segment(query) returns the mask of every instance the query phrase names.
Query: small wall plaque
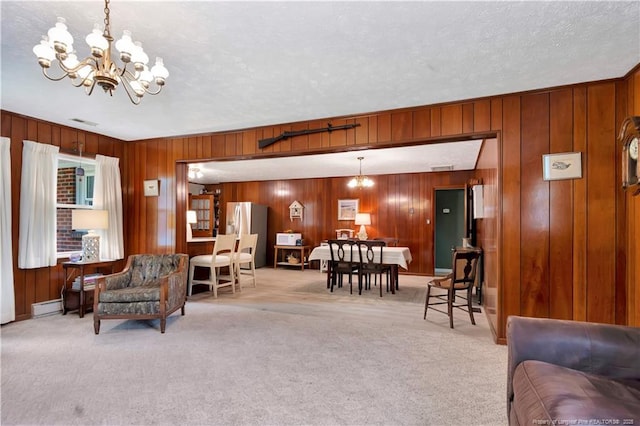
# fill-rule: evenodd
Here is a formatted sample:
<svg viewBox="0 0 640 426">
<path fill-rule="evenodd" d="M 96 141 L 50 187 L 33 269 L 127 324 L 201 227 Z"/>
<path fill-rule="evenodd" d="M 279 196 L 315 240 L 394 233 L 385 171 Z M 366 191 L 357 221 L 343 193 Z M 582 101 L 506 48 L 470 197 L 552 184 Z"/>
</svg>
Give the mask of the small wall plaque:
<svg viewBox="0 0 640 426">
<path fill-rule="evenodd" d="M 147 196 L 158 196 L 159 194 L 159 181 L 157 180 L 145 180 L 144 183 L 144 195 Z"/>
<path fill-rule="evenodd" d="M 582 177 L 581 152 L 567 152 L 569 153 L 548 154 L 543 156 L 543 179 L 548 181 L 549 180 L 574 179 Z"/>
</svg>

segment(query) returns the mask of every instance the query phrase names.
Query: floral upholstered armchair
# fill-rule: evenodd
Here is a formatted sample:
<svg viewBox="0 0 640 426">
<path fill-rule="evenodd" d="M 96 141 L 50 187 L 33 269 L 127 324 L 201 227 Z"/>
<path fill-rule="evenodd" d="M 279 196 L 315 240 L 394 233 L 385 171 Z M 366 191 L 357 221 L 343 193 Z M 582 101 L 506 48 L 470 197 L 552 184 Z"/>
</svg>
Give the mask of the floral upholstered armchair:
<svg viewBox="0 0 640 426">
<path fill-rule="evenodd" d="M 165 333 L 166 317 L 180 308 L 183 316 L 185 312 L 186 291 L 188 267 L 188 254 L 141 254 L 129 256 L 125 269 L 121 272 L 101 277 L 96 281 L 93 312 L 94 316 L 94 328 L 95 334 L 99 334 L 101 319 L 160 319 L 160 327 L 161 333 Z"/>
</svg>

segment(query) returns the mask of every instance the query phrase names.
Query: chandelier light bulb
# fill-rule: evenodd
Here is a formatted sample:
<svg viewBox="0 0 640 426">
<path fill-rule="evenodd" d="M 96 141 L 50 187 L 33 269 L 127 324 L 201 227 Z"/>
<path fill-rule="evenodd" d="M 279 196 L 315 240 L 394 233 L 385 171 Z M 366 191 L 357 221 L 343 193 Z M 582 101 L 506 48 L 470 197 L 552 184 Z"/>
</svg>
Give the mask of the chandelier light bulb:
<svg viewBox="0 0 640 426">
<path fill-rule="evenodd" d="M 372 180 L 365 176 L 359 176 L 352 178 L 348 183 L 348 187 L 353 188 L 359 187 L 362 188 L 368 188 L 374 186 L 374 182 Z"/>
<path fill-rule="evenodd" d="M 90 66 L 86 65 L 86 66 L 80 68 L 77 72 L 78 76 L 82 79 L 82 85 L 86 87 L 89 87 L 93 85 L 93 76 L 94 74 L 92 69 Z"/>
<path fill-rule="evenodd" d="M 68 54 L 66 59 L 62 61 L 62 62 L 66 68 L 72 69 L 76 68 L 79 64 L 79 62 L 75 53 L 76 52 L 72 52 Z M 77 73 L 75 72 L 71 72 L 70 71 L 69 76 L 71 79 L 75 79 L 77 77 Z"/>
<path fill-rule="evenodd" d="M 73 38 L 69 32 L 68 32 L 65 19 L 59 16 L 56 23 L 54 27 L 50 28 L 47 35 L 57 53 L 64 53 L 72 51 Z"/>
<path fill-rule="evenodd" d="M 205 175 L 200 171 L 200 169 L 196 167 L 190 167 L 188 173 L 188 177 L 191 179 L 197 178 L 201 178 Z"/>
<path fill-rule="evenodd" d="M 86 36 L 85 40 L 90 48 L 91 55 L 80 60 L 73 48 L 73 38 L 68 31 L 64 18 L 58 18 L 55 26 L 49 29 L 47 34 L 38 45 L 34 46 L 33 51 L 46 78 L 57 82 L 67 76 L 75 87 L 84 87 L 86 95 L 91 95 L 96 85 L 100 86 L 105 92 L 111 94 L 121 85 L 132 103 L 138 105 L 145 94 L 154 95 L 160 93 L 169 74 L 161 58 L 157 58 L 155 66 L 149 71 L 148 65 L 149 59 L 140 42 L 133 42 L 130 31 L 124 30 L 121 38 L 115 43 L 110 31 L 109 6 L 110 0 L 104 0 L 104 32 L 97 23 L 91 33 Z M 59 76 L 49 76 L 49 70 L 55 60 L 63 74 Z M 115 62 L 111 51 L 112 45 L 119 51 L 122 67 Z"/>
<path fill-rule="evenodd" d="M 164 85 L 165 80 L 169 75 L 169 71 L 165 68 L 163 63 L 163 59 L 157 56 L 155 65 L 151 68 L 151 72 L 155 78 L 157 85 Z"/>
<path fill-rule="evenodd" d="M 135 69 L 139 71 L 143 69 L 144 66 L 148 63 L 149 59 L 142 47 L 141 42 L 137 41 L 134 44 L 134 48 L 132 53 L 131 60 L 134 64 Z"/>
<path fill-rule="evenodd" d="M 75 68 L 79 63 L 79 62 L 75 53 L 76 52 L 72 52 L 68 54 L 66 59 L 64 61 L 63 59 L 63 64 L 68 68 Z"/>
<path fill-rule="evenodd" d="M 38 57 L 38 61 L 40 65 L 44 68 L 49 68 L 52 61 L 56 59 L 56 52 L 52 47 L 47 36 L 43 36 L 40 44 L 36 45 L 33 49 L 34 54 Z"/>
<path fill-rule="evenodd" d="M 130 82 L 130 84 L 136 96 L 141 97 L 144 95 L 144 89 L 140 83 L 136 80 Z"/>
<path fill-rule="evenodd" d="M 100 59 L 103 55 L 105 50 L 107 50 L 109 46 L 109 42 L 105 39 L 101 30 L 99 24 L 95 24 L 92 32 L 85 39 L 91 50 L 92 55 Z"/>
<path fill-rule="evenodd" d="M 149 85 L 154 79 L 154 77 L 146 64 L 143 68 L 143 70 L 137 73 L 137 79 L 145 88 L 149 87 Z"/>
<path fill-rule="evenodd" d="M 131 37 L 131 32 L 125 29 L 122 36 L 115 44 L 116 49 L 120 52 L 120 59 L 125 63 L 130 63 L 132 54 L 135 48 L 135 46 Z"/>
</svg>

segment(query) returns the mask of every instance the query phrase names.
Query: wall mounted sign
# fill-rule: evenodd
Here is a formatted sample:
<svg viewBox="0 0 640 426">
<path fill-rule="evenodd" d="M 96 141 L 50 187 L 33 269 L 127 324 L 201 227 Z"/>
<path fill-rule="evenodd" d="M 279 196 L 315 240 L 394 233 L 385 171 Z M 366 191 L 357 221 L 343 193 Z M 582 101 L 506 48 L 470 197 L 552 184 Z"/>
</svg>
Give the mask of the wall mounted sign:
<svg viewBox="0 0 640 426">
<path fill-rule="evenodd" d="M 543 179 L 547 181 L 551 180 L 574 179 L 582 177 L 581 152 L 569 152 L 567 153 L 560 153 L 543 155 Z"/>
</svg>

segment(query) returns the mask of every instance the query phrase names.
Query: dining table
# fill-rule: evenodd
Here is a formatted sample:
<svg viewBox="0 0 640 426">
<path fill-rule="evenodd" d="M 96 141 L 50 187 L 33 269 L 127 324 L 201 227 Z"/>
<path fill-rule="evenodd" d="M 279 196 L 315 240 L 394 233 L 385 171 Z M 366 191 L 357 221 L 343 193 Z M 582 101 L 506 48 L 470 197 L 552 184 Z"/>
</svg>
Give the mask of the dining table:
<svg viewBox="0 0 640 426">
<path fill-rule="evenodd" d="M 409 247 L 393 246 L 386 246 L 382 248 L 382 263 L 393 266 L 393 281 L 391 287 L 392 294 L 395 294 L 397 279 L 398 266 L 408 271 L 408 266 L 412 260 L 412 256 Z M 311 252 L 308 258 L 309 261 L 317 260 L 322 261 L 327 261 L 329 268 L 327 275 L 327 283 L 329 284 L 331 273 L 331 250 L 329 244 L 315 247 Z M 376 249 L 374 253 L 374 261 L 379 262 L 379 253 Z M 349 260 L 351 255 L 348 251 L 345 260 Z M 367 256 L 364 248 L 361 253 L 363 256 Z M 338 249 L 334 247 L 334 254 Z"/>
</svg>

